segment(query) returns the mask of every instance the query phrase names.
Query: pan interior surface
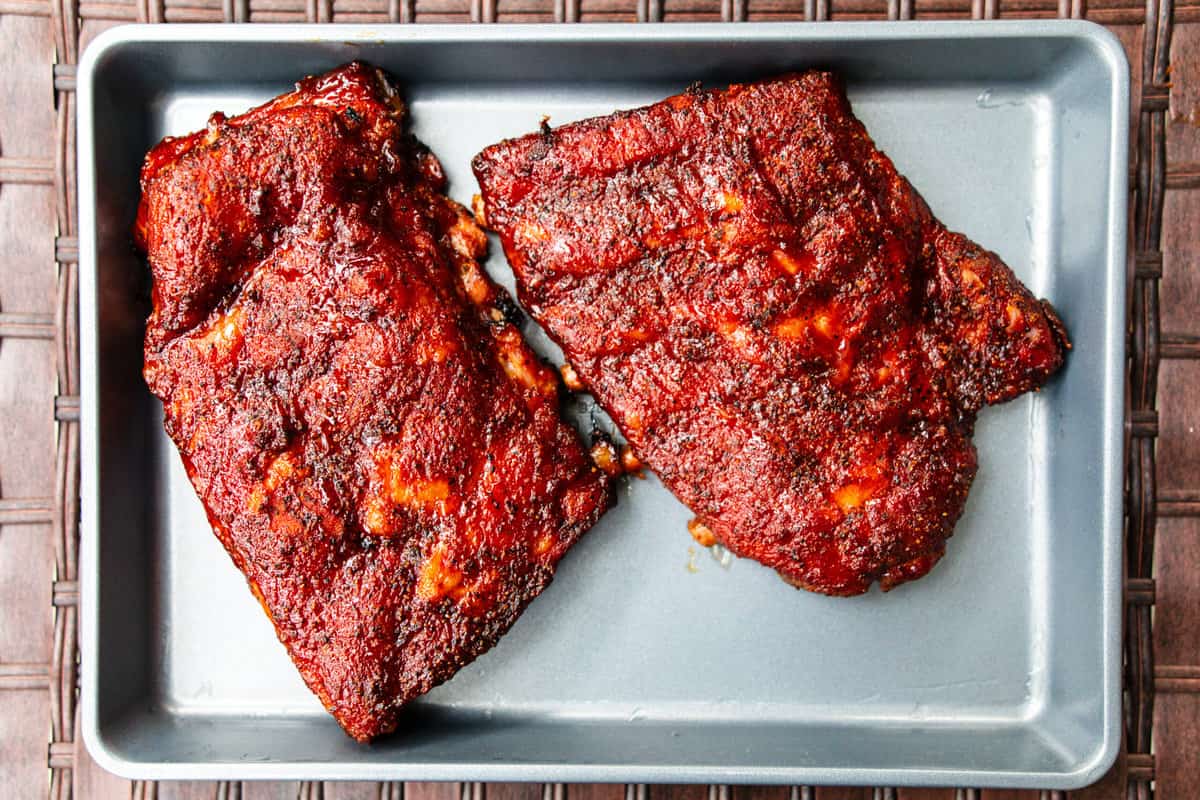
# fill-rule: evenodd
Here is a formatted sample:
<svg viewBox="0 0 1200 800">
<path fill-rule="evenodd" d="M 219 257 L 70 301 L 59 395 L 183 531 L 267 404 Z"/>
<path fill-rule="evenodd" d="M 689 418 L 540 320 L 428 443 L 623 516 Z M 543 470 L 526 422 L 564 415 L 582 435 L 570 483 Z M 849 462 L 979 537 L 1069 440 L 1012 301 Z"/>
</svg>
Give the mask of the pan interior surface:
<svg viewBox="0 0 1200 800">
<path fill-rule="evenodd" d="M 266 777 L 982 785 L 1072 787 L 1099 776 L 1114 753 L 1119 626 L 1120 436 L 1124 262 L 1124 148 L 1122 87 L 1109 42 L 1087 25 L 987 25 L 848 27 L 837 38 L 802 25 L 716 31 L 688 24 L 638 37 L 601 25 L 592 33 L 402 32 L 392 40 L 354 28 L 308 41 L 298 35 L 197 33 L 170 41 L 123 28 L 87 64 L 80 167 L 84 220 L 85 501 L 87 606 L 84 698 L 87 741 L 104 767 L 140 777 Z M 891 592 L 840 600 L 795 590 L 760 565 L 701 548 L 687 535 L 688 512 L 652 477 L 628 480 L 614 509 L 562 560 L 554 583 L 493 650 L 411 706 L 400 733 L 364 748 L 345 738 L 303 684 L 257 604 L 212 532 L 139 373 L 148 276 L 127 245 L 140 158 L 158 138 L 199 129 L 213 110 L 232 115 L 288 89 L 293 80 L 359 57 L 392 71 L 406 92 L 414 131 L 442 160 L 454 198 L 469 205 L 475 186 L 469 159 L 487 144 L 535 129 L 657 101 L 698 79 L 710 86 L 818 65 L 842 72 L 856 115 L 943 222 L 998 253 L 1028 286 L 1060 308 L 1075 345 L 1064 369 L 1043 391 L 982 412 L 976 432 L 980 470 L 946 556 L 929 576 Z M 584 397 L 569 406 L 580 427 L 609 423 Z M 494 241 L 488 271 L 511 290 L 512 275 Z M 529 322 L 529 339 L 548 359 L 560 360 L 554 345 Z"/>
</svg>

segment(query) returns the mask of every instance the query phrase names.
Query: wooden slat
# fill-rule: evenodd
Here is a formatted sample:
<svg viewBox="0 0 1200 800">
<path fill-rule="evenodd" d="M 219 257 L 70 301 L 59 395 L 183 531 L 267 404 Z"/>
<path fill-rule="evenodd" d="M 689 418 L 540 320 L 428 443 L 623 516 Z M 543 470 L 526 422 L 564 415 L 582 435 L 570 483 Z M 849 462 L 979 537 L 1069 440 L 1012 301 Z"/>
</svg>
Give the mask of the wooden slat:
<svg viewBox="0 0 1200 800">
<path fill-rule="evenodd" d="M 566 800 L 562 785 L 558 785 L 558 793 L 554 784 L 549 785 L 537 783 L 488 783 L 484 795 L 484 800 Z"/>
<path fill-rule="evenodd" d="M 0 338 L 53 339 L 55 335 L 54 317 L 50 314 L 26 314 L 11 312 L 0 312 Z"/>
<path fill-rule="evenodd" d="M 876 800 L 874 793 L 871 789 L 862 787 L 816 787 L 811 794 L 812 800 Z M 803 798 L 803 800 L 809 800 L 809 798 Z"/>
<path fill-rule="evenodd" d="M 374 782 L 324 782 L 324 800 L 402 800 L 402 783 L 382 784 Z"/>
<path fill-rule="evenodd" d="M 561 800 L 627 800 L 626 786 L 616 784 L 566 784 L 565 789 L 565 797 Z"/>
<path fill-rule="evenodd" d="M 709 795 L 709 787 L 697 785 L 668 784 L 664 785 L 649 785 L 645 787 L 645 800 L 717 800 Z M 639 796 L 637 800 L 643 800 Z"/>
<path fill-rule="evenodd" d="M 1163 517 L 1193 517 L 1200 516 L 1200 491 L 1194 490 L 1161 490 L 1157 504 L 1158 514 Z"/>
<path fill-rule="evenodd" d="M 1181 333 L 1168 333 L 1163 335 L 1160 354 L 1163 359 L 1184 359 L 1191 360 L 1200 359 L 1200 335 Z"/>
<path fill-rule="evenodd" d="M 1193 798 L 1198 796 L 1197 789 L 1200 785 L 1200 758 L 1197 754 L 1197 744 L 1200 740 L 1200 694 L 1169 694 L 1162 694 L 1158 699 L 1157 722 L 1155 733 L 1155 773 L 1156 799 Z"/>
<path fill-rule="evenodd" d="M 1187 162 L 1169 165 L 1167 175 L 1167 189 L 1193 189 L 1200 188 L 1200 162 Z"/>
<path fill-rule="evenodd" d="M 470 800 L 469 795 L 463 796 L 464 785 L 459 783 L 408 782 L 404 784 L 404 800 Z"/>
<path fill-rule="evenodd" d="M 13 525 L 47 523 L 52 520 L 52 501 L 48 498 L 0 498 L 0 525 Z"/>
<path fill-rule="evenodd" d="M 54 177 L 52 163 L 37 159 L 0 156 L 0 184 L 52 184 Z M 0 13 L 5 13 L 1 6 Z"/>
<path fill-rule="evenodd" d="M 1184 693 L 1193 694 L 1200 693 L 1200 663 L 1191 665 L 1158 665 L 1155 670 L 1155 685 L 1156 691 L 1166 693 Z"/>
<path fill-rule="evenodd" d="M 783 786 L 731 786 L 728 792 L 728 800 L 793 800 L 791 788 Z"/>
<path fill-rule="evenodd" d="M 0 690 L 44 690 L 48 688 L 49 674 L 49 666 L 44 663 L 0 663 Z"/>
</svg>

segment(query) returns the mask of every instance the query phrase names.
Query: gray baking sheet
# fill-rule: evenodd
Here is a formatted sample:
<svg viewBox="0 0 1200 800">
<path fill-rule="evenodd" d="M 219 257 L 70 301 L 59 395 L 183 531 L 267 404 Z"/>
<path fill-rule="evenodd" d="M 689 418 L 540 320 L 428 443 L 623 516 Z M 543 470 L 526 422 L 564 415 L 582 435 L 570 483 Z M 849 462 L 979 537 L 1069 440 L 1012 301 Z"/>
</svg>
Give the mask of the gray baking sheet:
<svg viewBox="0 0 1200 800">
<path fill-rule="evenodd" d="M 80 75 L 81 306 L 83 382 L 83 707 L 85 740 L 102 765 L 129 776 L 167 778 L 267 777 L 574 781 L 951 784 L 1068 788 L 1094 780 L 1110 765 L 1118 744 L 1121 447 L 1127 67 L 1118 44 L 1099 26 L 1075 22 L 545 27 L 125 26 L 100 38 L 85 55 Z M 855 113 L 945 223 L 998 253 L 1033 290 L 1060 308 L 1076 346 L 1063 373 L 1042 392 L 981 413 L 977 432 L 980 471 L 946 556 L 928 577 L 893 591 L 840 600 L 794 590 L 765 567 L 698 547 L 684 529 L 689 513 L 652 476 L 622 485 L 619 504 L 564 558 L 554 583 L 497 647 L 413 705 L 400 733 L 364 748 L 345 737 L 300 680 L 256 602 L 212 533 L 139 372 L 147 277 L 128 245 L 140 158 L 159 137 L 199 129 L 213 110 L 235 113 L 288 89 L 294 80 L 356 58 L 388 68 L 404 85 L 416 134 L 442 159 L 454 198 L 467 204 L 476 190 L 469 159 L 486 144 L 535 129 L 545 114 L 553 125 L 658 100 L 700 78 L 709 86 L 811 66 L 835 67 L 845 76 Z M 509 287 L 511 274 L 495 244 L 487 269 Z M 552 360 L 556 349 L 531 325 L 533 343 Z M 581 423 L 596 413 L 584 399 L 571 408 Z"/>
</svg>

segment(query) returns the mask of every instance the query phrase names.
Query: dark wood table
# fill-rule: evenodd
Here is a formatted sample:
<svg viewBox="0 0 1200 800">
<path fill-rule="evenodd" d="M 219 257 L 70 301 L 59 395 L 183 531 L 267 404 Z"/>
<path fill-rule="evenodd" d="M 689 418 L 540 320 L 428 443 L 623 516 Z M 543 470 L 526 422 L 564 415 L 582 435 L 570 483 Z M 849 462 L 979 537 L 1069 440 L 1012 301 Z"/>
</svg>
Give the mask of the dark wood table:
<svg viewBox="0 0 1200 800">
<path fill-rule="evenodd" d="M 103 29 L 125 23 L 252 22 L 627 22 L 1074 17 L 1109 25 L 1124 44 L 1132 66 L 1130 337 L 1128 439 L 1125 729 L 1123 753 L 1115 769 L 1096 787 L 1070 794 L 1077 798 L 1200 799 L 1200 432 L 1200 47 L 1200 0 L 750 0 L 0 0 L 0 798 L 293 800 L 750 800 L 985 799 L 1036 798 L 1039 792 L 870 788 L 461 784 L 216 783 L 130 782 L 106 774 L 90 760 L 77 734 L 78 368 L 76 322 L 77 252 L 74 173 L 75 63 L 82 48 Z"/>
</svg>

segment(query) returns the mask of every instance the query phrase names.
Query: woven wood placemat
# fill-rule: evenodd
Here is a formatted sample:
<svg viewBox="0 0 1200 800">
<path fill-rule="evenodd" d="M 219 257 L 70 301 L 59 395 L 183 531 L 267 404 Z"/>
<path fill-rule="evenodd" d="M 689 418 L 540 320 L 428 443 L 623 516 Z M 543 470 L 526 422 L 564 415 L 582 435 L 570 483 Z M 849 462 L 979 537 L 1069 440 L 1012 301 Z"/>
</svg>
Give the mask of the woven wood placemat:
<svg viewBox="0 0 1200 800">
<path fill-rule="evenodd" d="M 1117 766 L 1096 786 L 1070 795 L 1088 800 L 1200 799 L 1200 435 L 1200 190 L 1200 0 L 905 0 L 0 0 L 0 798 L 220 800 L 707 800 L 1002 800 L 1063 797 L 1065 793 L 871 788 L 462 784 L 128 782 L 105 773 L 90 760 L 77 735 L 78 370 L 76 309 L 77 257 L 75 206 L 75 65 L 80 52 L 101 30 L 121 23 L 254 22 L 627 22 L 1065 17 L 1088 18 L 1110 27 L 1124 44 L 1132 66 L 1131 207 L 1127 480 L 1124 747 Z"/>
</svg>

